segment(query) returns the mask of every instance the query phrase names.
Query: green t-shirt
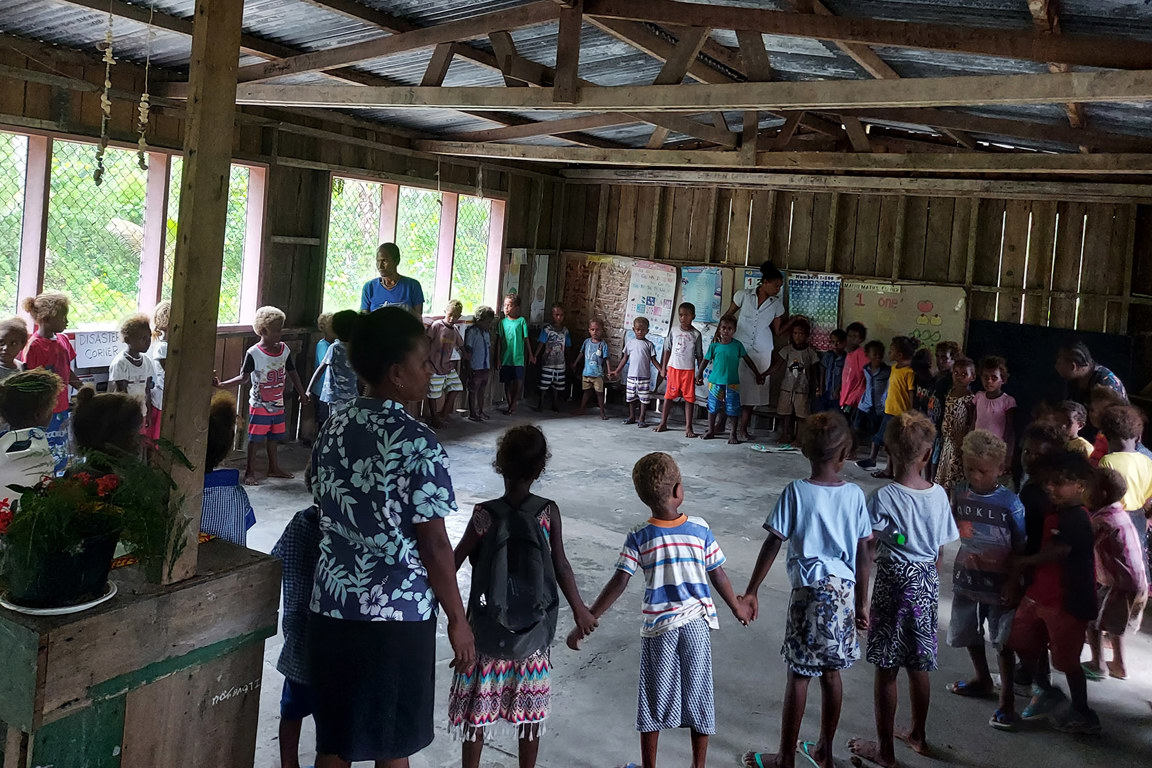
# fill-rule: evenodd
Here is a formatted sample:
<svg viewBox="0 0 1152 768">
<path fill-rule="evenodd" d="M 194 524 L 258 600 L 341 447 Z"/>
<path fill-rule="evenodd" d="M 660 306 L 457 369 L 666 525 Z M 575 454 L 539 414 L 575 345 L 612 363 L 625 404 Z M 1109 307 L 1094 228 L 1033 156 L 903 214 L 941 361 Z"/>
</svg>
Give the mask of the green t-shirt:
<svg viewBox="0 0 1152 768">
<path fill-rule="evenodd" d="M 730 343 L 724 344 L 717 341 L 711 344 L 704 358 L 713 363 L 708 379 L 709 383 L 721 385 L 738 385 L 740 380 L 739 371 L 741 359 L 747 355 L 745 348 L 740 341 L 733 339 Z"/>
<path fill-rule="evenodd" d="M 504 343 L 502 355 L 502 365 L 525 366 L 525 345 L 527 338 L 527 324 L 526 319 L 522 316 L 515 319 L 504 317 L 501 321 L 501 327 Z"/>
</svg>

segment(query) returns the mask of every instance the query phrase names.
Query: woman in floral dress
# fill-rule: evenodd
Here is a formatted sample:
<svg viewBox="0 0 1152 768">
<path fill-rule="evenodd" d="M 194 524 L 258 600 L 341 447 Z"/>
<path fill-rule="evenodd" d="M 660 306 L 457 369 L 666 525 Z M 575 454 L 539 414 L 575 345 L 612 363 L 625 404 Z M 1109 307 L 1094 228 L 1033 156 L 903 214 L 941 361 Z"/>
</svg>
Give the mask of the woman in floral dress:
<svg viewBox="0 0 1152 768">
<path fill-rule="evenodd" d="M 375 761 L 377 768 L 407 768 L 409 757 L 433 740 L 434 672 L 438 601 L 445 609 L 456 669 L 470 669 L 475 657 L 474 642 L 456 583 L 453 555 L 443 518 L 457 510 L 445 453 L 432 431 L 406 413 L 402 403 L 423 400 L 429 385 L 428 344 L 421 321 L 402 308 L 388 307 L 357 317 L 347 348 L 350 362 L 370 391 L 330 418 L 319 435 L 313 453 L 312 485 L 322 536 L 311 601 L 307 639 L 311 694 L 317 733 L 317 768 L 344 768 L 356 761 Z"/>
<path fill-rule="evenodd" d="M 953 384 L 952 390 L 948 392 L 943 407 L 943 418 L 941 432 L 941 452 L 935 481 L 949 492 L 964 478 L 962 450 L 963 439 L 973 427 L 975 410 L 974 397 L 970 389 L 971 384 L 975 377 L 975 365 L 972 360 L 962 357 L 955 361 L 952 372 Z"/>
</svg>

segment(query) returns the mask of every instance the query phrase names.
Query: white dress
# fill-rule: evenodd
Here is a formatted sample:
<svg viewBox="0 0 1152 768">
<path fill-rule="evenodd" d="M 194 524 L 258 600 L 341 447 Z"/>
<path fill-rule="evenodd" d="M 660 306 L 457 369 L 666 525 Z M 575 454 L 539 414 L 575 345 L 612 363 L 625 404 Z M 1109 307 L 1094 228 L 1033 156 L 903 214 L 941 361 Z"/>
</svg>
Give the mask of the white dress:
<svg viewBox="0 0 1152 768">
<path fill-rule="evenodd" d="M 764 371 L 771 365 L 774 347 L 774 336 L 771 325 L 774 320 L 786 313 L 780 296 L 769 297 L 757 306 L 757 292 L 754 288 L 737 291 L 733 297 L 733 302 L 739 309 L 736 339 L 742 342 L 748 354 L 759 370 Z M 770 382 L 766 379 L 763 385 L 758 384 L 755 376 L 746 364 L 740 364 L 740 397 L 742 406 L 759 406 L 768 405 L 770 401 Z"/>
</svg>

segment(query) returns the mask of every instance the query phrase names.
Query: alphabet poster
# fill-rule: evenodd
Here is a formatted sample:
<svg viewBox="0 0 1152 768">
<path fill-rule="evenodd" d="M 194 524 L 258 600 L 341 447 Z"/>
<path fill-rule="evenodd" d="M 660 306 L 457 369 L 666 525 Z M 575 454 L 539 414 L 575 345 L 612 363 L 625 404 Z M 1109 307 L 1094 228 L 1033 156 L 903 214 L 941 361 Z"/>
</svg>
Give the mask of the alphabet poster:
<svg viewBox="0 0 1152 768">
<path fill-rule="evenodd" d="M 722 313 L 723 283 L 723 274 L 719 267 L 683 267 L 680 272 L 680 301 L 691 303 L 696 307 L 696 322 L 701 323 L 718 323 Z"/>
<path fill-rule="evenodd" d="M 963 346 L 966 334 L 967 307 L 965 290 L 961 287 L 866 281 L 844 281 L 842 286 L 841 317 L 844 324 L 859 321 L 868 327 L 868 338 L 886 342 L 894 336 L 903 335 L 918 339 L 923 346 L 931 347 L 941 341 L 955 341 Z"/>
<path fill-rule="evenodd" d="M 832 274 L 792 273 L 788 275 L 788 310 L 790 315 L 801 315 L 807 318 L 812 326 L 811 343 L 819 349 L 826 349 L 830 347 L 830 332 L 838 327 L 840 306 L 841 276 Z"/>
</svg>

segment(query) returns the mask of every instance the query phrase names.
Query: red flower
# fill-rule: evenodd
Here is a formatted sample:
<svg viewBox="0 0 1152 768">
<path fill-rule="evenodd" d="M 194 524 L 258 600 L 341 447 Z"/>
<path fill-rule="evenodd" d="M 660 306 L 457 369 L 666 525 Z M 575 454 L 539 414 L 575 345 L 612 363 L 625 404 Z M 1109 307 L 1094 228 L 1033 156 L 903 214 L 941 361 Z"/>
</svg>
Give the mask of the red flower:
<svg viewBox="0 0 1152 768">
<path fill-rule="evenodd" d="M 120 481 L 118 476 L 112 474 L 101 476 L 96 482 L 97 492 L 99 496 L 107 496 L 118 487 Z"/>
<path fill-rule="evenodd" d="M 6 534 L 13 516 L 11 509 L 10 502 L 8 499 L 0 500 L 0 535 Z"/>
<path fill-rule="evenodd" d="M 86 486 L 91 485 L 93 481 L 93 477 L 87 472 L 79 472 L 73 477 L 82 484 Z"/>
</svg>

